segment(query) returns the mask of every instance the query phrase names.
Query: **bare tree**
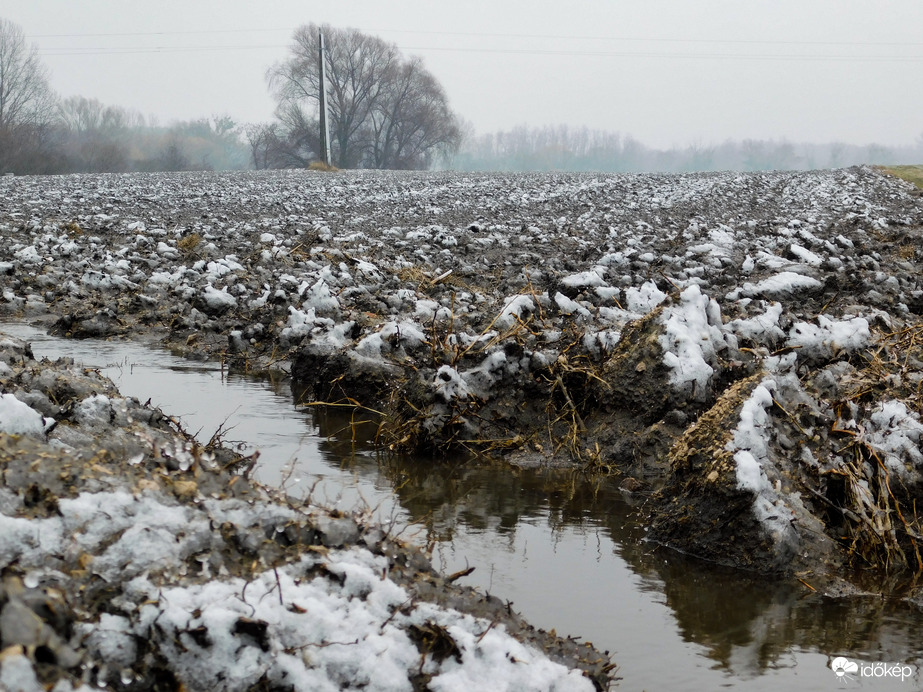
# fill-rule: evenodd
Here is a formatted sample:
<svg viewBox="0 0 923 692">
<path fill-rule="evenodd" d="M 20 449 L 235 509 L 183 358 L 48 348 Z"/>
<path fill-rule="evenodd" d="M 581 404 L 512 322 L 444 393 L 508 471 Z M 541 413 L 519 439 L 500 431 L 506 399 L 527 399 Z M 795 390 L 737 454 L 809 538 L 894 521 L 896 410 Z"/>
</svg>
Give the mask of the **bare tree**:
<svg viewBox="0 0 923 692">
<path fill-rule="evenodd" d="M 694 143 L 687 147 L 688 163 L 686 166 L 690 171 L 705 171 L 713 169 L 716 147 L 714 146 L 706 145 L 699 141 Z"/>
<path fill-rule="evenodd" d="M 275 160 L 275 167 L 293 168 L 309 166 L 310 162 L 320 158 L 320 121 L 301 104 L 292 102 L 279 109 L 276 113 L 281 125 L 279 138 L 275 142 L 274 156 Z"/>
<path fill-rule="evenodd" d="M 419 168 L 427 165 L 437 148 L 458 146 L 459 131 L 442 88 L 417 58 L 405 63 L 396 46 L 353 29 L 336 29 L 326 25 L 308 24 L 295 32 L 291 58 L 270 68 L 266 78 L 278 102 L 277 116 L 292 139 L 300 142 L 301 155 L 310 153 L 313 158 L 319 150 L 319 129 L 316 123 L 319 99 L 319 35 L 322 30 L 325 37 L 328 110 L 333 162 L 340 168 L 365 167 Z"/>
<path fill-rule="evenodd" d="M 190 162 L 178 137 L 174 134 L 169 136 L 162 150 L 158 159 L 159 169 L 163 171 L 168 171 L 172 172 L 189 170 L 191 166 Z"/>
<path fill-rule="evenodd" d="M 382 96 L 369 116 L 373 135 L 372 144 L 372 160 L 375 168 L 426 169 L 432 162 L 433 155 L 456 149 L 461 142 L 461 131 L 457 120 L 448 107 L 448 101 L 441 86 L 432 74 L 428 72 L 419 58 L 414 58 L 391 71 Z"/>
<path fill-rule="evenodd" d="M 251 151 L 251 161 L 254 168 L 260 170 L 272 168 L 272 159 L 273 141 L 278 138 L 276 130 L 278 126 L 273 123 L 259 123 L 246 126 L 244 131 L 246 139 Z"/>
<path fill-rule="evenodd" d="M 40 63 L 36 46 L 27 46 L 22 28 L 8 20 L 0 18 L 0 127 L 7 128 L 19 125 L 41 126 L 50 123 L 54 116 L 55 98 L 48 84 L 47 69 Z"/>
<path fill-rule="evenodd" d="M 61 101 L 58 105 L 58 112 L 61 123 L 65 128 L 74 133 L 86 133 L 98 131 L 102 128 L 105 108 L 99 100 L 78 96 L 72 96 Z"/>
<path fill-rule="evenodd" d="M 330 130 L 335 165 L 344 168 L 357 167 L 360 163 L 364 144 L 359 135 L 378 99 L 387 73 L 398 54 L 397 48 L 375 37 L 365 35 L 354 29 L 335 29 L 327 25 L 310 24 L 295 30 L 292 57 L 271 69 L 268 75 L 269 81 L 279 103 L 280 116 L 298 111 L 292 108 L 307 102 L 313 105 L 319 101 L 319 34 L 323 30 L 326 40 L 326 66 Z"/>
<path fill-rule="evenodd" d="M 15 169 L 30 172 L 43 172 L 47 162 L 42 159 L 43 153 L 48 146 L 46 130 L 53 120 L 55 113 L 55 97 L 48 84 L 47 70 L 39 60 L 36 46 L 27 46 L 22 28 L 10 21 L 0 18 L 0 167 L 7 171 Z"/>
<path fill-rule="evenodd" d="M 57 146 L 66 160 L 66 170 L 77 172 L 124 172 L 130 169 L 129 150 L 131 124 L 136 120 L 123 108 L 103 105 L 100 101 L 80 96 L 72 96 L 61 101 L 57 106 Z"/>
<path fill-rule="evenodd" d="M 261 123 L 248 126 L 245 130 L 245 135 L 251 151 L 251 163 L 256 170 L 286 168 L 302 168 L 308 166 L 312 160 L 316 159 L 315 149 L 306 147 L 305 140 L 316 141 L 316 132 L 307 134 L 301 129 L 284 129 L 280 123 Z"/>
</svg>

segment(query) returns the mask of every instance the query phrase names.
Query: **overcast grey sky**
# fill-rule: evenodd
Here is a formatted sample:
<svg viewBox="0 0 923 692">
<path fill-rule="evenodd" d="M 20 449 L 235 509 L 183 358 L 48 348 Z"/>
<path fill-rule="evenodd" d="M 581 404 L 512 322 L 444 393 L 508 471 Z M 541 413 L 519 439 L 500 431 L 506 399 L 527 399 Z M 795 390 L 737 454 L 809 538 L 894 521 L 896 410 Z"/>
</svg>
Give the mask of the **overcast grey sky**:
<svg viewBox="0 0 923 692">
<path fill-rule="evenodd" d="M 358 29 L 396 43 L 405 54 L 420 55 L 445 88 L 454 109 L 481 133 L 526 125 L 567 124 L 621 132 L 656 147 L 750 138 L 827 142 L 910 144 L 923 134 L 923 6 L 921 0 L 535 0 L 392 1 L 370 0 L 0 0 L 0 15 L 21 25 L 52 72 L 52 86 L 63 96 L 82 95 L 156 116 L 161 123 L 226 113 L 242 123 L 270 120 L 274 108 L 263 77 L 268 66 L 286 57 L 292 30 L 310 21 Z"/>
</svg>

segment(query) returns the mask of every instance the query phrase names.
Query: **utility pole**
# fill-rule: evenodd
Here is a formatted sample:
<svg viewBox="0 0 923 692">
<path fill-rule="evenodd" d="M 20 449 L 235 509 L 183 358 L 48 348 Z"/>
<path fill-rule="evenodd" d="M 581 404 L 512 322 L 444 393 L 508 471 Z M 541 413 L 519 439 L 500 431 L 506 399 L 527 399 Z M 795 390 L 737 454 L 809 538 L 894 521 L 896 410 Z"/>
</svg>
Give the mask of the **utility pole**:
<svg viewBox="0 0 923 692">
<path fill-rule="evenodd" d="M 321 150 L 320 154 L 323 162 L 328 168 L 331 164 L 330 158 L 330 144 L 327 111 L 326 77 L 325 70 L 325 47 L 323 33 L 319 31 L 319 98 L 320 120 L 320 145 Z"/>
</svg>

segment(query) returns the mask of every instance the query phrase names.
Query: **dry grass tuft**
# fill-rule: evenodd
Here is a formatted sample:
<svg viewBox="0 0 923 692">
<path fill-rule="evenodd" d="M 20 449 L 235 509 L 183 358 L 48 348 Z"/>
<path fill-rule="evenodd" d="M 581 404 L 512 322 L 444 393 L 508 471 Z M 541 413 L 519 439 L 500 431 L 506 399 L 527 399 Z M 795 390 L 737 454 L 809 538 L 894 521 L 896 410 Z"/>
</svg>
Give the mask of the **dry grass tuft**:
<svg viewBox="0 0 923 692">
<path fill-rule="evenodd" d="M 920 549 L 923 538 L 923 524 L 917 514 L 917 491 L 907 487 L 885 463 L 878 449 L 868 442 L 862 425 L 847 425 L 842 422 L 851 420 L 850 403 L 860 408 L 885 398 L 897 398 L 918 414 L 923 413 L 922 382 L 916 375 L 923 355 L 923 325 L 912 325 L 897 331 L 877 334 L 877 348 L 868 352 L 852 388 L 837 405 L 837 421 L 830 432 L 845 440 L 845 444 L 835 451 L 845 460 L 844 466 L 828 474 L 828 488 L 832 482 L 841 489 L 837 511 L 841 514 L 850 554 L 856 564 L 889 570 L 908 568 L 918 572 L 923 571 L 923 559 Z"/>
<path fill-rule="evenodd" d="M 430 275 L 419 265 L 411 265 L 413 266 L 403 267 L 396 272 L 396 276 L 403 282 L 408 283 L 412 283 L 420 285 L 431 280 Z"/>
<path fill-rule="evenodd" d="M 884 172 L 914 184 L 919 188 L 923 189 L 923 165 L 901 165 L 897 166 L 879 166 L 878 169 Z"/>
<path fill-rule="evenodd" d="M 414 452 L 423 449 L 437 450 L 441 453 L 463 450 L 474 455 L 497 454 L 525 447 L 545 450 L 553 456 L 562 454 L 591 468 L 599 465 L 601 450 L 588 445 L 585 417 L 593 404 L 589 395 L 591 381 L 604 384 L 600 375 L 601 365 L 585 351 L 583 331 L 567 328 L 562 335 L 563 346 L 559 358 L 525 382 L 502 383 L 499 394 L 484 400 L 473 396 L 451 402 L 435 422 L 431 398 L 419 369 L 436 371 L 444 364 L 456 369 L 475 368 L 500 346 L 512 352 L 525 352 L 549 325 L 540 307 L 536 312 L 494 332 L 502 312 L 498 311 L 481 332 L 478 339 L 465 342 L 455 330 L 454 315 L 445 322 L 431 324 L 429 337 L 430 361 L 404 367 L 405 376 L 392 390 L 385 408 L 390 414 L 382 420 L 378 438 L 392 451 Z M 402 280 L 421 280 L 426 275 L 414 266 L 403 270 Z M 535 295 L 530 285 L 523 293 Z"/>
<path fill-rule="evenodd" d="M 420 265 L 412 265 L 399 268 L 395 274 L 402 282 L 414 284 L 419 292 L 429 295 L 436 286 L 448 286 L 473 293 L 477 293 L 480 289 L 476 286 L 467 282 L 450 270 L 439 274 L 434 274 Z"/>
<path fill-rule="evenodd" d="M 921 525 L 913 502 L 913 514 L 907 514 L 907 488 L 892 489 L 892 475 L 875 448 L 864 440 L 861 432 L 834 428 L 834 432 L 849 436 L 847 443 L 840 451 L 846 463 L 843 467 L 828 474 L 841 483 L 843 506 L 837 507 L 843 516 L 849 554 L 855 564 L 887 570 L 908 568 L 916 572 L 923 571 L 923 559 L 920 552 Z"/>
<path fill-rule="evenodd" d="M 916 255 L 916 248 L 914 244 L 908 244 L 899 245 L 897 253 L 899 258 L 904 261 L 913 261 Z"/>
<path fill-rule="evenodd" d="M 177 248 L 187 254 L 194 252 L 195 250 L 203 240 L 201 235 L 197 233 L 190 233 L 177 241 Z"/>
</svg>

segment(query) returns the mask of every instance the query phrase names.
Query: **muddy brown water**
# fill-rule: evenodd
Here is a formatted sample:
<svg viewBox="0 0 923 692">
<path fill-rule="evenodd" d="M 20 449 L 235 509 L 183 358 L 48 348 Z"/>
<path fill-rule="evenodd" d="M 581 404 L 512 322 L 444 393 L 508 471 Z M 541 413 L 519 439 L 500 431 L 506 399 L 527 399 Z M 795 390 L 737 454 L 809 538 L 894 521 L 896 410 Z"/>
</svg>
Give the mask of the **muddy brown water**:
<svg viewBox="0 0 923 692">
<path fill-rule="evenodd" d="M 589 479 L 572 471 L 525 471 L 494 463 L 451 463 L 379 456 L 347 417 L 299 407 L 287 382 L 223 373 L 219 365 L 186 361 L 165 351 L 130 342 L 72 341 L 46 335 L 43 330 L 20 322 L 6 322 L 0 331 L 31 341 L 36 358 L 67 356 L 114 379 L 122 393 L 159 406 L 204 441 L 221 428 L 226 442 L 261 451 L 256 474 L 264 482 L 347 509 L 360 505 L 371 508 L 381 520 L 394 522 L 402 535 L 430 548 L 437 567 L 450 574 L 474 565 L 475 571 L 462 581 L 509 601 L 535 625 L 584 638 L 611 652 L 619 666 L 620 690 L 828 690 L 837 689 L 914 690 L 923 688 L 923 612 L 894 598 L 827 598 L 789 584 L 715 567 L 650 545 L 636 516 L 643 497 L 626 495 L 607 479 Z M 837 676 L 830 666 L 841 655 L 859 667 Z"/>
</svg>

